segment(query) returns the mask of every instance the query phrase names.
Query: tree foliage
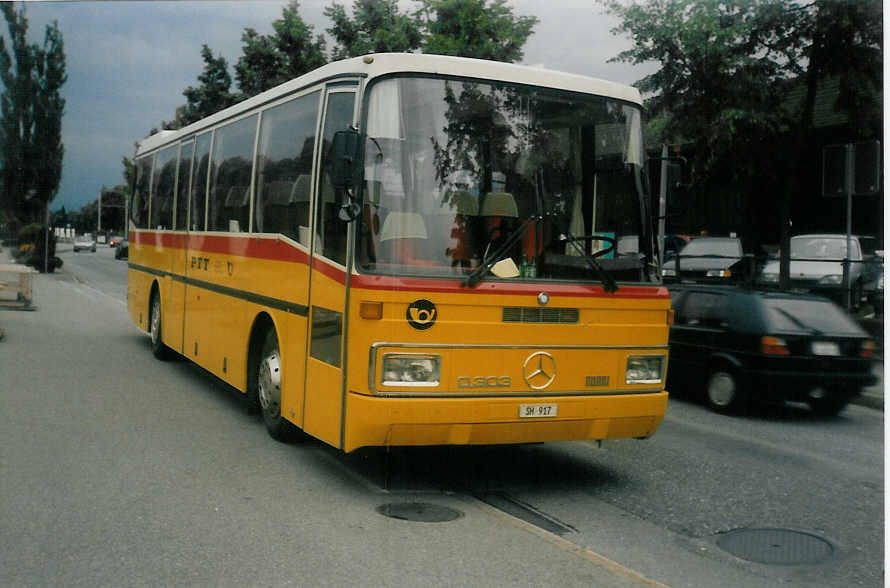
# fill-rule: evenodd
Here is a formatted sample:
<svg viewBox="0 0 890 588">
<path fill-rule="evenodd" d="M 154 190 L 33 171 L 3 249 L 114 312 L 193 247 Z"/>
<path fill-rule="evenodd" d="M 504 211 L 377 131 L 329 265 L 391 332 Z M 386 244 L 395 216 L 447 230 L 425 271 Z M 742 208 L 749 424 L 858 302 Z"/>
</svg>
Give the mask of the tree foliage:
<svg viewBox="0 0 890 588">
<path fill-rule="evenodd" d="M 877 0 L 817 0 L 793 3 L 782 0 L 654 0 L 638 1 L 600 0 L 621 22 L 613 32 L 630 36 L 634 45 L 613 60 L 637 64 L 656 62 L 657 70 L 636 84 L 648 99 L 650 130 L 657 142 L 681 144 L 695 171 L 690 192 L 698 201 L 690 203 L 689 210 L 720 209 L 718 216 L 738 219 L 735 228 L 773 240 L 778 236 L 784 243 L 790 232 L 790 218 L 811 218 L 810 227 L 820 231 L 838 226 L 830 220 L 816 221 L 833 203 L 812 205 L 812 198 L 819 194 L 820 150 L 825 141 L 844 142 L 881 135 L 881 3 Z M 818 94 L 824 101 L 829 81 L 838 82 L 839 92 L 832 106 L 836 121 L 829 134 L 815 107 Z"/>
<path fill-rule="evenodd" d="M 611 60 L 639 64 L 657 61 L 659 69 L 636 84 L 644 94 L 650 95 L 647 104 L 651 114 L 660 117 L 664 142 L 690 142 L 696 147 L 698 171 L 706 175 L 751 139 L 760 142 L 779 133 L 790 125 L 789 113 L 780 108 L 788 80 L 802 73 L 803 40 L 799 35 L 805 10 L 791 6 L 784 0 L 657 0 L 627 4 L 616 1 L 607 2 L 608 11 L 618 15 L 622 22 L 613 32 L 627 34 L 634 38 L 634 46 Z"/>
<path fill-rule="evenodd" d="M 204 43 L 200 52 L 205 65 L 203 71 L 197 78 L 201 85 L 188 87 L 182 92 L 188 102 L 177 110 L 174 128 L 180 128 L 234 104 L 237 100 L 231 91 L 232 78 L 228 70 L 228 63 L 223 56 L 215 57 L 211 49 Z M 164 127 L 171 128 L 168 124 Z"/>
<path fill-rule="evenodd" d="M 0 35 L 0 80 L 4 89 L 0 101 L 0 206 L 4 209 L 9 220 L 16 224 L 42 220 L 45 208 L 56 194 L 61 176 L 64 147 L 61 141 L 61 124 L 65 103 L 60 91 L 67 79 L 63 37 L 56 23 L 46 26 L 43 46 L 28 43 L 28 23 L 23 10 L 17 12 L 11 2 L 0 3 L 8 29 L 8 39 Z"/>
<path fill-rule="evenodd" d="M 325 51 L 326 43 L 322 35 L 315 35 L 314 27 L 305 23 L 299 13 L 299 0 L 291 0 L 282 11 L 282 17 L 273 22 L 274 35 L 260 35 L 253 29 L 247 27 L 242 35 L 242 54 L 235 66 L 235 77 L 241 94 L 240 98 L 247 98 L 322 66 L 326 63 Z"/>
<path fill-rule="evenodd" d="M 331 55 L 333 60 L 364 55 L 370 53 L 395 52 L 410 52 L 419 48 L 422 40 L 420 22 L 416 17 L 399 12 L 398 0 L 355 0 L 352 9 L 353 17 L 351 18 L 342 4 L 336 2 L 325 8 L 324 13 L 334 24 L 327 31 L 336 42 Z"/>
<path fill-rule="evenodd" d="M 422 7 L 420 11 L 425 25 L 425 35 L 422 45 L 423 52 L 427 53 L 468 57 L 513 63 L 521 60 L 523 56 L 523 47 L 539 20 L 533 16 L 514 16 L 512 8 L 504 0 L 431 0 L 420 0 Z"/>
</svg>

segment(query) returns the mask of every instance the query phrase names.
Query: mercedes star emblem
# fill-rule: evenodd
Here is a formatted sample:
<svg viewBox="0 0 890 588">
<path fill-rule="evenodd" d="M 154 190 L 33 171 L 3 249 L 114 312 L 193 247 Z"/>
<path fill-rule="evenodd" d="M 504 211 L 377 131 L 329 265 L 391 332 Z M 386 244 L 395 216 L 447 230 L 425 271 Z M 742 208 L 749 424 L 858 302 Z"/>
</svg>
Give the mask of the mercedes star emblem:
<svg viewBox="0 0 890 588">
<path fill-rule="evenodd" d="M 523 373 L 525 380 L 530 388 L 537 390 L 547 388 L 554 380 L 556 373 L 556 366 L 554 358 L 548 353 L 544 352 L 536 352 L 529 356 L 525 361 L 523 367 Z"/>
</svg>

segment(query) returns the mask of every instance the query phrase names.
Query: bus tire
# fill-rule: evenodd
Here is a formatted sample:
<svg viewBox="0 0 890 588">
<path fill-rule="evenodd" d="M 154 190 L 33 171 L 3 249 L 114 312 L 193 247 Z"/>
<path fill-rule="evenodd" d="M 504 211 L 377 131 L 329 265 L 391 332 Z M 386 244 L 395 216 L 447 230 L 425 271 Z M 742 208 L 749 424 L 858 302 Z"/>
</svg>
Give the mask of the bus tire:
<svg viewBox="0 0 890 588">
<path fill-rule="evenodd" d="M 274 439 L 281 442 L 291 442 L 296 436 L 296 427 L 281 415 L 281 357 L 276 333 L 274 329 L 270 327 L 266 332 L 255 369 L 252 376 L 254 389 L 259 403 L 263 421 L 270 436 Z"/>
<path fill-rule="evenodd" d="M 153 289 L 150 300 L 149 311 L 149 333 L 151 337 L 151 347 L 153 355 L 160 360 L 166 360 L 170 358 L 172 354 L 171 350 L 162 341 L 162 332 L 161 299 L 157 289 Z"/>
</svg>

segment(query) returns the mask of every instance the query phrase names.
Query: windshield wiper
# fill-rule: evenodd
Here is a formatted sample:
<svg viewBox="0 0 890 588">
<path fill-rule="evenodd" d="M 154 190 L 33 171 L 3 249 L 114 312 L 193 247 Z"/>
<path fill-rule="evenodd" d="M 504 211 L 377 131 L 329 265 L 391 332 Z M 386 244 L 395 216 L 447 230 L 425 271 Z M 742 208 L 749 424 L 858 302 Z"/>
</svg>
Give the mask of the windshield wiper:
<svg viewBox="0 0 890 588">
<path fill-rule="evenodd" d="M 519 241 L 531 226 L 535 226 L 541 221 L 541 217 L 532 217 L 529 222 L 524 222 L 520 227 L 513 231 L 497 249 L 483 259 L 481 264 L 470 273 L 464 280 L 463 285 L 469 287 L 473 287 L 480 282 L 483 276 L 499 261 L 503 255 Z"/>
<path fill-rule="evenodd" d="M 610 293 L 618 291 L 618 285 L 612 276 L 599 265 L 594 255 L 589 254 L 578 244 L 584 241 L 573 236 L 567 228 L 562 232 L 568 242 L 572 244 L 575 250 L 579 254 L 596 276 L 602 283 L 605 291 Z M 617 243 L 613 242 L 613 248 L 617 248 Z"/>
</svg>

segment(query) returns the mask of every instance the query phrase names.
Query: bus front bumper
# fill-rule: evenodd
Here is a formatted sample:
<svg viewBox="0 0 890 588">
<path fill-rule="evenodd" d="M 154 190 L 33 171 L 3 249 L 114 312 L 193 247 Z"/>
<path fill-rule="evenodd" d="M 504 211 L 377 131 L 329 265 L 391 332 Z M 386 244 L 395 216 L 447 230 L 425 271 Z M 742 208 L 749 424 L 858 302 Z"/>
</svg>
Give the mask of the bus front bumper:
<svg viewBox="0 0 890 588">
<path fill-rule="evenodd" d="M 411 446 L 485 444 L 519 444 L 523 443 L 624 438 L 645 438 L 654 434 L 665 414 L 668 392 L 662 392 L 610 395 L 539 397 L 474 397 L 470 398 L 438 397 L 379 397 L 350 392 L 347 396 L 345 440 L 343 450 L 347 452 L 366 446 Z M 551 416 L 536 416 L 536 412 L 551 413 Z M 531 416 L 520 417 L 523 412 Z"/>
</svg>

